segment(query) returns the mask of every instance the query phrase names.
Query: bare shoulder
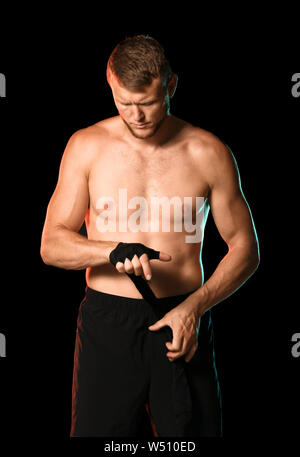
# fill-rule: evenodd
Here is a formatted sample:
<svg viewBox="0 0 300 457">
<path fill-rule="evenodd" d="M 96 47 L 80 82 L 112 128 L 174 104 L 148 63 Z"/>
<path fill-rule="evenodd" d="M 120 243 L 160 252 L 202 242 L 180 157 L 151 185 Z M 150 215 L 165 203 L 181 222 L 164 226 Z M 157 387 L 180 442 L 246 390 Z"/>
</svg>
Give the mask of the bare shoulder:
<svg viewBox="0 0 300 457">
<path fill-rule="evenodd" d="M 68 146 L 71 146 L 73 150 L 81 150 L 82 154 L 86 154 L 90 153 L 94 150 L 99 148 L 99 146 L 107 137 L 109 133 L 106 123 L 107 120 L 104 120 L 90 126 L 80 129 L 73 133 L 68 142 Z"/>
<path fill-rule="evenodd" d="M 224 174 L 233 176 L 238 174 L 236 161 L 232 152 L 228 145 L 227 145 L 213 133 L 199 127 L 194 126 L 190 124 L 186 124 L 185 130 L 188 143 L 188 150 L 195 164 L 207 178 L 209 182 L 215 181 L 219 177 L 224 177 Z"/>
<path fill-rule="evenodd" d="M 68 159 L 74 161 L 82 166 L 90 164 L 103 148 L 109 136 L 108 118 L 104 120 L 96 123 L 87 127 L 78 130 L 73 133 L 69 139 L 64 154 L 64 160 Z"/>
<path fill-rule="evenodd" d="M 203 160 L 212 161 L 226 160 L 232 154 L 229 148 L 223 141 L 210 131 L 206 130 L 188 123 L 185 123 L 185 130 L 184 128 L 186 139 L 188 140 L 189 148 L 190 152 L 194 155 L 195 159 L 199 159 Z"/>
</svg>

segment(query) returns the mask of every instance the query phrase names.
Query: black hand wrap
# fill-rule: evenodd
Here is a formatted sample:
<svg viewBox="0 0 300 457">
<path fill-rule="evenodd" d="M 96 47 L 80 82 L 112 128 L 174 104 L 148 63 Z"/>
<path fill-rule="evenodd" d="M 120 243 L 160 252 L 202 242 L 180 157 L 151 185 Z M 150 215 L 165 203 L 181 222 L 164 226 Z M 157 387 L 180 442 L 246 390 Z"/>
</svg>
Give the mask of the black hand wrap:
<svg viewBox="0 0 300 457">
<path fill-rule="evenodd" d="M 139 257 L 143 254 L 146 253 L 149 259 L 159 259 L 160 252 L 146 246 L 140 243 L 126 243 L 120 242 L 115 249 L 110 252 L 109 259 L 110 261 L 115 267 L 118 261 L 124 263 L 127 257 L 131 261 L 135 254 Z M 145 300 L 146 300 L 150 303 L 155 303 L 157 299 L 156 298 L 148 284 L 141 276 L 137 276 L 133 274 L 126 273 L 133 282 Z"/>
<path fill-rule="evenodd" d="M 140 243 L 126 243 L 120 242 L 116 247 L 110 254 L 109 258 L 111 262 L 115 267 L 118 261 L 123 263 L 127 257 L 131 261 L 135 254 L 139 257 L 143 254 L 146 253 L 149 259 L 159 259 L 159 252 Z"/>
</svg>

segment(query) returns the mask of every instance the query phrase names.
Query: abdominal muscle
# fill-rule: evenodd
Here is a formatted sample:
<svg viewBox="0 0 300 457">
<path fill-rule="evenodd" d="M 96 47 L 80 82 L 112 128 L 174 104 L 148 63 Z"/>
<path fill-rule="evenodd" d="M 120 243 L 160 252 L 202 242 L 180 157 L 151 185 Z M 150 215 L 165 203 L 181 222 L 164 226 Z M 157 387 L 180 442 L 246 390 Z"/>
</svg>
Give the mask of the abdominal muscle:
<svg viewBox="0 0 300 457">
<path fill-rule="evenodd" d="M 186 233 L 157 233 L 153 234 L 149 233 L 132 233 L 102 233 L 100 238 L 98 233 L 96 238 L 89 235 L 90 239 L 100 239 L 104 241 L 120 241 L 130 243 L 142 243 L 147 246 L 164 252 L 172 256 L 172 261 L 166 262 L 154 259 L 150 261 L 152 276 L 152 280 L 146 281 L 157 298 L 184 294 L 193 291 L 202 286 L 203 280 L 202 265 L 200 255 L 201 243 L 186 243 L 184 239 Z M 143 298 L 128 276 L 124 273 L 119 273 L 111 263 L 86 269 L 86 280 L 89 288 L 102 292 L 125 297 L 134 298 Z"/>
</svg>

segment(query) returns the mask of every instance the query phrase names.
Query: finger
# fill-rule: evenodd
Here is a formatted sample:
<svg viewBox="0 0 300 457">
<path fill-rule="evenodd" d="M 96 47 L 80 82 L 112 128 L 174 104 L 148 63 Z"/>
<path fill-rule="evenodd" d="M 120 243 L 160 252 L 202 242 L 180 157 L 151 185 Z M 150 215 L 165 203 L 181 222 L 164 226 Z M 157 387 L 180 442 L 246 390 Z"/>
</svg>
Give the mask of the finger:
<svg viewBox="0 0 300 457">
<path fill-rule="evenodd" d="M 172 343 L 168 342 L 166 344 L 169 351 L 174 352 L 178 352 L 182 350 L 183 346 L 184 339 L 183 335 L 175 334 L 173 337 Z"/>
<path fill-rule="evenodd" d="M 193 346 L 193 348 L 187 353 L 185 357 L 185 361 L 188 363 L 192 359 L 196 352 L 197 348 L 197 346 Z"/>
<path fill-rule="evenodd" d="M 181 358 L 181 354 L 177 354 L 175 355 L 172 353 L 169 354 L 168 352 L 167 356 L 170 362 L 172 362 L 179 358 L 180 356 Z"/>
<path fill-rule="evenodd" d="M 146 253 L 145 253 L 140 256 L 139 260 L 141 264 L 145 278 L 148 280 L 150 280 L 152 276 L 152 274 L 150 264 L 148 257 Z"/>
<path fill-rule="evenodd" d="M 159 260 L 164 261 L 168 261 L 172 260 L 172 258 L 169 254 L 162 252 L 160 252 L 159 256 Z"/>
<path fill-rule="evenodd" d="M 128 258 L 126 258 L 124 264 L 125 269 L 126 273 L 130 273 L 129 274 L 134 272 L 134 270 L 133 266 L 131 262 Z"/>
<path fill-rule="evenodd" d="M 183 344 L 183 346 L 181 350 L 177 352 L 169 352 L 166 354 L 170 361 L 170 358 L 172 361 L 177 359 L 180 357 L 185 356 L 185 361 L 189 362 L 192 358 L 197 350 L 198 344 L 194 344 L 190 345 L 186 344 Z"/>
<path fill-rule="evenodd" d="M 173 361 L 183 356 L 184 354 L 183 350 L 178 352 L 167 352 L 166 356 L 167 356 L 170 361 Z"/>
<path fill-rule="evenodd" d="M 131 261 L 131 262 L 133 266 L 135 275 L 137 276 L 141 276 L 143 272 L 142 266 L 139 260 L 137 255 L 135 254 Z"/>
<path fill-rule="evenodd" d="M 162 319 L 161 319 L 150 326 L 147 328 L 150 329 L 151 331 L 153 330 L 155 331 L 160 329 L 166 326 L 167 324 L 163 317 Z"/>
<path fill-rule="evenodd" d="M 166 354 L 169 359 L 169 360 L 173 361 L 181 357 L 185 354 L 186 354 L 187 350 L 187 346 L 185 345 L 183 345 L 182 349 L 178 351 L 170 351 Z"/>
<path fill-rule="evenodd" d="M 118 272 L 122 273 L 126 273 L 125 272 L 124 264 L 121 262 L 117 262 L 116 266 L 115 266 L 118 271 Z"/>
</svg>

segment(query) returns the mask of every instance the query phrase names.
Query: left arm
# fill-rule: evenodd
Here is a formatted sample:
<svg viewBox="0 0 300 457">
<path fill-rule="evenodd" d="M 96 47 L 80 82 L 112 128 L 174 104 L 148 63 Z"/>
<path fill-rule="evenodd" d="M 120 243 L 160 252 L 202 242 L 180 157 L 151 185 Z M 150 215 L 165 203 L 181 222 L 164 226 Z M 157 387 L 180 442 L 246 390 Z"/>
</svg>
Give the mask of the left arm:
<svg viewBox="0 0 300 457">
<path fill-rule="evenodd" d="M 150 330 L 156 330 L 168 324 L 173 330 L 173 341 L 166 343 L 168 350 L 167 357 L 171 361 L 185 354 L 185 361 L 190 361 L 197 349 L 197 338 L 201 317 L 206 311 L 233 293 L 252 275 L 259 265 L 259 246 L 255 228 L 250 209 L 241 190 L 240 178 L 236 162 L 231 151 L 218 139 L 214 142 L 214 146 L 208 153 L 206 166 L 208 183 L 210 188 L 209 201 L 213 218 L 219 233 L 224 240 L 228 247 L 228 252 L 218 265 L 211 277 L 196 291 L 152 326 Z"/>
<path fill-rule="evenodd" d="M 211 176 L 211 186 L 209 199 L 212 215 L 218 231 L 228 247 L 228 253 L 221 261 L 212 275 L 193 295 L 196 301 L 199 318 L 206 311 L 233 293 L 254 273 L 258 266 L 260 257 L 258 240 L 250 209 L 242 192 L 239 174 L 235 158 L 224 144 L 218 146 L 218 150 L 215 159 L 215 169 Z"/>
</svg>

